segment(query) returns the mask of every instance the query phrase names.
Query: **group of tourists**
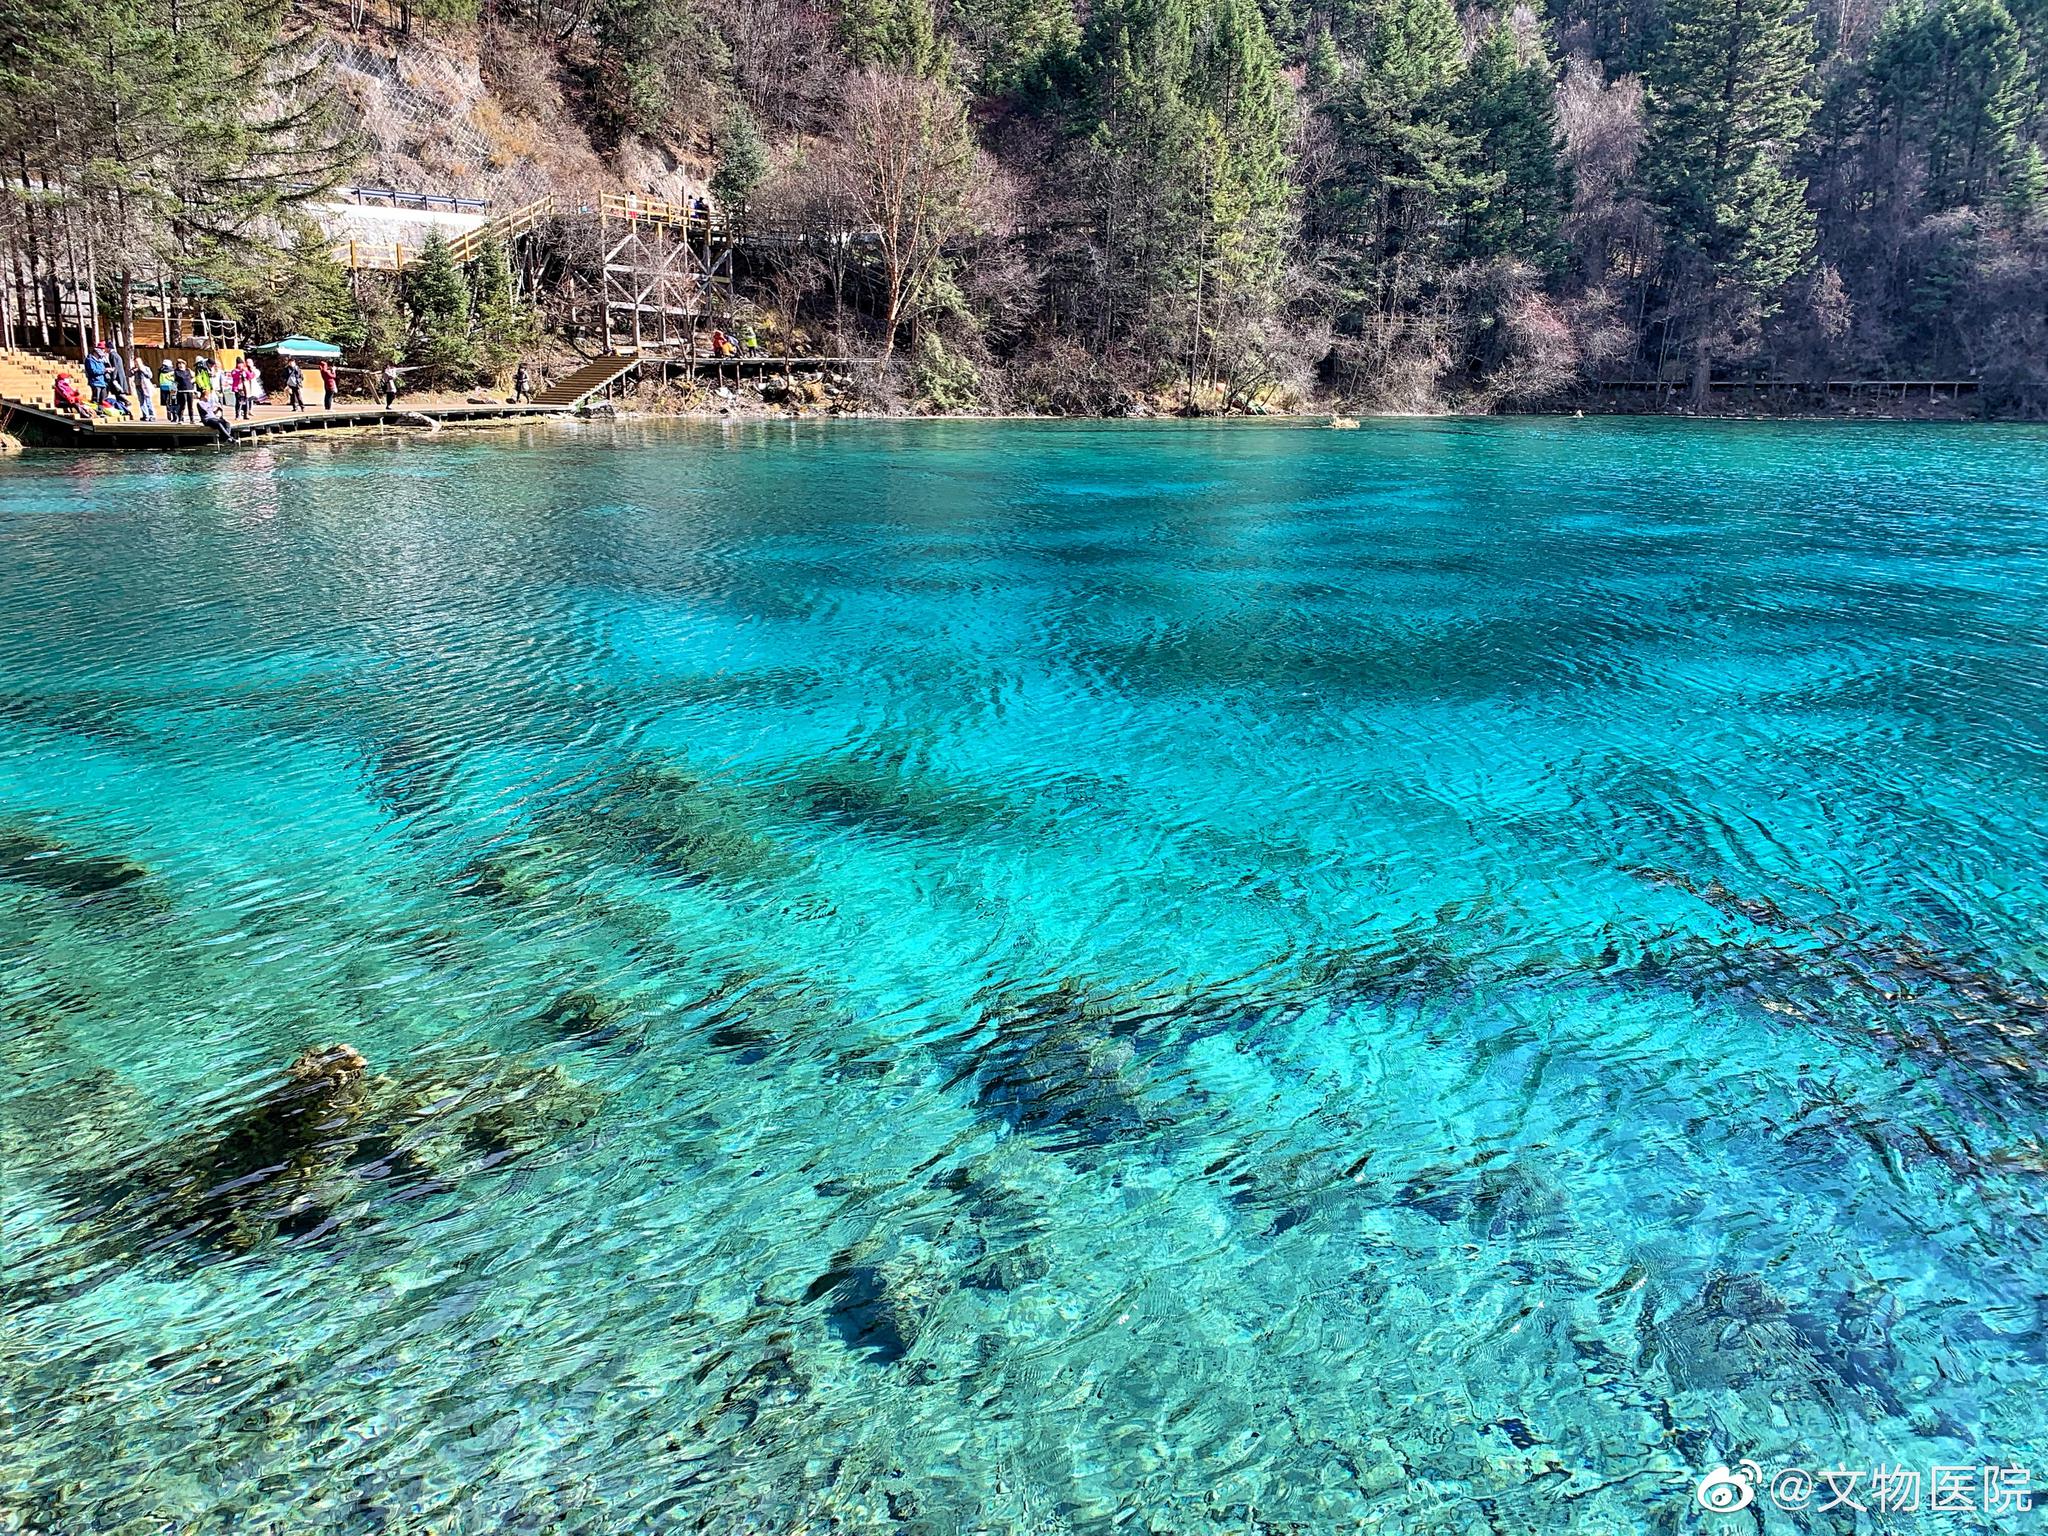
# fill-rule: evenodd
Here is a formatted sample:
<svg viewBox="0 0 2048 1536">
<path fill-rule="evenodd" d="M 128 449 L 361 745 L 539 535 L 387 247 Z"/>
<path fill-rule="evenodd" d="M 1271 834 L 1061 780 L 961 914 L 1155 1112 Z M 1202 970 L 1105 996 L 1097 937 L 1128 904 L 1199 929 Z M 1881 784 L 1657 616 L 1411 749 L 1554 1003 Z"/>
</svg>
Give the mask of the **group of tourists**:
<svg viewBox="0 0 2048 1536">
<path fill-rule="evenodd" d="M 259 366 L 246 356 L 225 367 L 219 358 L 201 354 L 191 360 L 165 354 L 154 374 L 139 354 L 125 359 L 110 345 L 96 345 L 85 352 L 81 363 L 85 392 L 67 370 L 59 373 L 53 385 L 53 407 L 82 420 L 125 420 L 164 421 L 209 426 L 224 440 L 233 441 L 233 421 L 251 421 L 254 408 L 269 398 Z M 307 374 L 297 360 L 290 359 L 283 378 L 291 411 L 306 410 Z M 324 410 L 333 410 L 337 387 L 336 365 L 324 358 L 315 366 Z M 395 394 L 395 379 L 387 382 L 387 394 Z"/>
<path fill-rule="evenodd" d="M 721 328 L 713 329 L 710 338 L 711 355 L 715 358 L 731 358 L 758 353 L 760 345 L 756 329 L 751 323 L 747 323 L 738 337 L 731 336 Z"/>
</svg>

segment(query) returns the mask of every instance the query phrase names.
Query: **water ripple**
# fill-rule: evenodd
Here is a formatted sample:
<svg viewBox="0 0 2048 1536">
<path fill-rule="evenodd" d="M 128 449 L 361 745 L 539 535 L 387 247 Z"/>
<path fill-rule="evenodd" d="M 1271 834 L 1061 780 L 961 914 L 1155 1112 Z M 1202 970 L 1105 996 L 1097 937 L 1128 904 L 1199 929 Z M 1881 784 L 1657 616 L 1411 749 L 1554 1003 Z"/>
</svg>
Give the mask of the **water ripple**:
<svg viewBox="0 0 2048 1536">
<path fill-rule="evenodd" d="M 2048 1464 L 2040 1432 L 2048 1186 L 2048 913 L 2043 910 L 2048 480 L 2039 432 L 1524 421 L 1377 423 L 1355 434 L 1194 426 L 589 426 L 420 445 L 287 444 L 230 457 L 0 463 L 0 1079 L 1 1512 L 26 1530 L 1214 1532 L 1676 1530 L 1712 1465 Z"/>
</svg>

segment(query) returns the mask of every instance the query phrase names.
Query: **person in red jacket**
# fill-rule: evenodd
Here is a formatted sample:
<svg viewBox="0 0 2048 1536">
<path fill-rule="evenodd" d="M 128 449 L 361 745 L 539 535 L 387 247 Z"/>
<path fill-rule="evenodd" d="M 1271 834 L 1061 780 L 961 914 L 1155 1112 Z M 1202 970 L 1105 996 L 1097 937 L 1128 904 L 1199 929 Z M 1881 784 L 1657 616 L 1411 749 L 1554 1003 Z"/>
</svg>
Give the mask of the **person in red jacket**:
<svg viewBox="0 0 2048 1536">
<path fill-rule="evenodd" d="M 58 412 L 74 414 L 83 420 L 90 421 L 92 415 L 80 394 L 76 384 L 68 372 L 60 372 L 54 382 L 53 391 L 53 403 Z"/>
</svg>

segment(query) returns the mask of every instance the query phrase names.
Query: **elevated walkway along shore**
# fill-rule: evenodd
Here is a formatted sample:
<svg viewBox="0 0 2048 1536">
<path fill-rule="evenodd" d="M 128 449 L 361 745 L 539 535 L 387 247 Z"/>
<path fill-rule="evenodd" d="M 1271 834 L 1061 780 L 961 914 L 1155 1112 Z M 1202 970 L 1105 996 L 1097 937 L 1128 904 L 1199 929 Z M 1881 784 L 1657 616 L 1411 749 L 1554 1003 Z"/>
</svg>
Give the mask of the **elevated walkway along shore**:
<svg viewBox="0 0 2048 1536">
<path fill-rule="evenodd" d="M 345 404 L 328 411 L 314 406 L 295 412 L 277 400 L 255 407 L 250 420 L 233 422 L 238 443 L 286 434 L 381 426 L 413 427 L 564 416 L 580 409 L 591 396 L 632 369 L 640 360 L 635 354 L 616 354 L 594 359 L 526 402 L 491 401 L 438 403 L 401 400 L 389 410 L 377 401 Z M 50 390 L 59 371 L 68 371 L 83 388 L 83 370 L 78 364 L 27 352 L 0 352 L 0 429 L 40 446 L 118 449 L 173 449 L 221 442 L 214 429 L 197 423 L 151 422 L 102 417 L 87 422 L 53 407 Z"/>
<path fill-rule="evenodd" d="M 380 404 L 338 406 L 328 412 L 315 407 L 297 413 L 273 404 L 256 408 L 249 421 L 234 422 L 237 444 L 283 435 L 379 426 L 414 427 L 442 424 L 559 417 L 572 413 L 574 406 L 536 403 L 408 405 L 403 399 L 389 411 Z M 45 406 L 0 399 L 0 428 L 39 446 L 120 449 L 174 449 L 223 442 L 211 427 L 189 423 L 127 421 L 102 419 L 87 423 Z"/>
</svg>

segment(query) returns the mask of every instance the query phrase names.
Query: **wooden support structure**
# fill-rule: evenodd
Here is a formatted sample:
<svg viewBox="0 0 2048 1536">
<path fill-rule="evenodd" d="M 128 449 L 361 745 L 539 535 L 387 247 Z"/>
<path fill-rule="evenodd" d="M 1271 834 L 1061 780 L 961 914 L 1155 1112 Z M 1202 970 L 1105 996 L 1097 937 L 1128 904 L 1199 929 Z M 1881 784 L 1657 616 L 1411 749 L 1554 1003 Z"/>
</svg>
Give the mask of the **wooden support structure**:
<svg viewBox="0 0 2048 1536">
<path fill-rule="evenodd" d="M 732 242 L 727 227 L 704 211 L 653 199 L 609 193 L 600 196 L 598 215 L 603 274 L 603 340 L 607 352 L 629 347 L 635 352 L 693 351 L 698 324 L 707 318 L 729 316 L 732 308 Z"/>
</svg>

